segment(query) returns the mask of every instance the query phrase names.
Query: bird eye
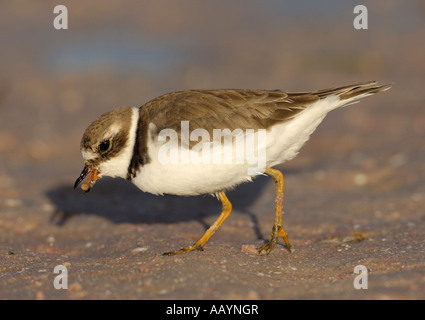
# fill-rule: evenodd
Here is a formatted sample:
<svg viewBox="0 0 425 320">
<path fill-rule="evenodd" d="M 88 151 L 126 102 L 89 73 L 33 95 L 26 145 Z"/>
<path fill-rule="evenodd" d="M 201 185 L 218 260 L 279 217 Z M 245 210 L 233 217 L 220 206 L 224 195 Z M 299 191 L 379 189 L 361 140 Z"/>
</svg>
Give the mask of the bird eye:
<svg viewBox="0 0 425 320">
<path fill-rule="evenodd" d="M 104 153 L 108 151 L 111 147 L 111 138 L 106 140 L 105 140 L 99 144 L 99 148 L 98 146 L 99 152 Z"/>
</svg>

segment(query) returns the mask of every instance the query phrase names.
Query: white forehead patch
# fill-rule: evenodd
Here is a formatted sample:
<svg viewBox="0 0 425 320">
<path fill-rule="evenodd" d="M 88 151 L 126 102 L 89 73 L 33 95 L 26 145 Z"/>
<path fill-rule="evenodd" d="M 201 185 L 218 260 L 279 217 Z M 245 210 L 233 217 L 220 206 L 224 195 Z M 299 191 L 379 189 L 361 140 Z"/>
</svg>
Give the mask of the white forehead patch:
<svg viewBox="0 0 425 320">
<path fill-rule="evenodd" d="M 87 161 L 87 160 L 91 160 L 96 158 L 96 154 L 94 153 L 90 150 L 81 149 L 81 152 L 83 159 Z"/>
</svg>

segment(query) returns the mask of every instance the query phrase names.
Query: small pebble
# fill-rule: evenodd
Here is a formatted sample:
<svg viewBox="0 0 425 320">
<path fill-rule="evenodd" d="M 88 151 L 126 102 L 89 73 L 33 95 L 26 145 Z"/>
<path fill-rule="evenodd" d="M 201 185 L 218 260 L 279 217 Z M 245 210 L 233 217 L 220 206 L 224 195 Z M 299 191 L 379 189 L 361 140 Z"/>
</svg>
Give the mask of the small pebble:
<svg viewBox="0 0 425 320">
<path fill-rule="evenodd" d="M 39 300 L 44 300 L 45 298 L 45 296 L 43 292 L 39 290 L 39 291 L 36 292 L 36 299 Z"/>
<path fill-rule="evenodd" d="M 18 207 L 23 205 L 23 201 L 20 199 L 9 198 L 4 200 L 4 204 L 8 207 Z"/>
<path fill-rule="evenodd" d="M 358 186 L 364 186 L 368 181 L 368 179 L 366 175 L 361 173 L 359 173 L 354 176 L 354 183 Z"/>
<path fill-rule="evenodd" d="M 251 245 L 242 245 L 241 249 L 241 253 L 242 252 L 250 254 L 258 254 L 258 251 L 255 245 L 249 244 Z"/>
</svg>

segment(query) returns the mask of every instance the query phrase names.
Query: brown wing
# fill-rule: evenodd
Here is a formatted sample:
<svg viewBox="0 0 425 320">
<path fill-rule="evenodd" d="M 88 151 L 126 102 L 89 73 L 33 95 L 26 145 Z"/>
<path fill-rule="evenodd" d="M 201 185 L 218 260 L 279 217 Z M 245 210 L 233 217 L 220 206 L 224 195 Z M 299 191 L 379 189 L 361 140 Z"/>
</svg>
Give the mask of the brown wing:
<svg viewBox="0 0 425 320">
<path fill-rule="evenodd" d="M 142 107 L 150 122 L 154 123 L 158 131 L 168 128 L 179 132 L 181 121 L 189 121 L 190 131 L 200 127 L 211 133 L 213 129 L 228 129 L 233 130 L 237 128 L 246 129 L 253 129 L 268 128 L 275 123 L 289 120 L 320 98 L 310 93 L 303 94 L 291 97 L 286 93 L 279 91 L 241 90 L 187 90 L 189 91 L 174 92 L 159 97 L 151 101 Z"/>
</svg>

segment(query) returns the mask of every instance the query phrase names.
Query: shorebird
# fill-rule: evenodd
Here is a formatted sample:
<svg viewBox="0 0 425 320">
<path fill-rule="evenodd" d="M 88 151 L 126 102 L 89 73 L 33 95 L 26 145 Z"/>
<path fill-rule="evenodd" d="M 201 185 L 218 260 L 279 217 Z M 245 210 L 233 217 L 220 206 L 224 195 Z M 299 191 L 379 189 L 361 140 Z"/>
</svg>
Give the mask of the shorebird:
<svg viewBox="0 0 425 320">
<path fill-rule="evenodd" d="M 82 138 L 80 148 L 86 165 L 75 183 L 74 189 L 87 177 L 87 181 L 80 187 L 87 193 L 99 178 L 105 176 L 125 178 L 143 191 L 158 195 L 168 194 L 186 196 L 213 194 L 221 201 L 222 211 L 219 217 L 198 241 L 182 249 L 165 253 L 171 255 L 203 249 L 209 239 L 231 213 L 232 206 L 225 192 L 244 182 L 251 181 L 256 176 L 264 174 L 271 176 L 276 184 L 275 217 L 270 238 L 257 251 L 269 254 L 276 245 L 278 238 L 282 237 L 287 248 L 291 248 L 282 220 L 282 208 L 284 180 L 281 171 L 271 168 L 294 158 L 329 111 L 358 102 L 362 98 L 390 89 L 390 85 L 379 85 L 373 81 L 310 92 L 287 93 L 277 90 L 222 89 L 218 90 L 188 90 L 168 93 L 160 96 L 139 107 L 120 107 L 102 115 L 87 128 Z"/>
</svg>

